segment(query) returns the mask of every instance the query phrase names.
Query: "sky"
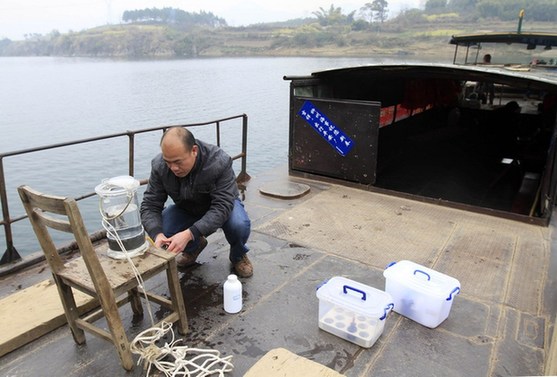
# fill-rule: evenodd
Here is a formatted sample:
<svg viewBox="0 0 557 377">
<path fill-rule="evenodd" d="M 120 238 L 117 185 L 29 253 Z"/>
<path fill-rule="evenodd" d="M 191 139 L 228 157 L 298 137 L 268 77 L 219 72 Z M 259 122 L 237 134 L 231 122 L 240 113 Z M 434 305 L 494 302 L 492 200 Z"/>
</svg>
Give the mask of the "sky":
<svg viewBox="0 0 557 377">
<path fill-rule="evenodd" d="M 333 3 L 335 7 L 341 7 L 343 14 L 359 9 L 366 3 L 373 0 L 352 0 L 342 1 L 320 0 L 149 0 L 0 0 L 0 39 L 7 38 L 14 40 L 22 40 L 26 34 L 47 34 L 54 30 L 64 33 L 81 30 L 97 26 L 120 23 L 122 13 L 126 10 L 172 7 L 189 12 L 211 11 L 215 16 L 224 18 L 229 26 L 244 26 L 252 24 L 287 20 L 297 18 L 310 17 L 321 8 L 328 10 Z M 422 7 L 426 0 L 388 0 L 389 16 L 396 16 L 403 10 Z"/>
</svg>

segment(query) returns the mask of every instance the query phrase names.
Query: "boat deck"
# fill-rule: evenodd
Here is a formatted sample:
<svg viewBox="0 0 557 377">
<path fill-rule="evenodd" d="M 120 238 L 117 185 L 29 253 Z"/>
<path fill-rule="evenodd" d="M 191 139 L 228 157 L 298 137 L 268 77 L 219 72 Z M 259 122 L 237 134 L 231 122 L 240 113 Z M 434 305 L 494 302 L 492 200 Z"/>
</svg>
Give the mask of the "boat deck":
<svg viewBox="0 0 557 377">
<path fill-rule="evenodd" d="M 222 307 L 222 285 L 230 271 L 226 241 L 220 232 L 209 237 L 209 247 L 200 255 L 199 264 L 181 272 L 181 276 L 191 332 L 184 337 L 185 344 L 194 347 L 217 349 L 224 355 L 233 355 L 234 371 L 226 375 L 241 376 L 270 350 L 281 347 L 349 376 L 457 376 L 542 375 L 552 335 L 557 296 L 555 274 L 557 262 L 553 252 L 553 225 L 547 228 L 326 183 L 286 177 L 285 167 L 252 179 L 247 186 L 245 202 L 252 221 L 250 258 L 254 265 L 254 277 L 243 280 L 244 307 L 240 314 L 226 314 Z M 388 315 L 382 335 L 371 348 L 363 348 L 318 329 L 318 301 L 315 287 L 332 276 L 341 276 L 384 290 L 383 270 L 391 261 L 410 260 L 454 277 L 460 281 L 461 293 L 455 297 L 449 317 L 435 329 L 427 328 L 396 313 Z M 87 345 L 76 346 L 67 326 L 63 326 L 2 357 L 0 376 L 84 376 L 145 375 L 140 366 L 126 373 L 121 367 L 112 345 L 103 340 L 87 335 Z M 301 182 L 310 186 L 310 193 L 300 198 L 285 200 L 261 195 L 259 187 L 283 187 L 288 182 Z M 38 266 L 15 277 L 3 278 L 1 294 L 5 295 L 48 276 L 48 271 Z M 135 319 L 128 307 L 121 310 L 130 338 L 149 325 L 149 318 Z M 164 294 L 165 288 L 162 277 L 154 288 Z"/>
</svg>

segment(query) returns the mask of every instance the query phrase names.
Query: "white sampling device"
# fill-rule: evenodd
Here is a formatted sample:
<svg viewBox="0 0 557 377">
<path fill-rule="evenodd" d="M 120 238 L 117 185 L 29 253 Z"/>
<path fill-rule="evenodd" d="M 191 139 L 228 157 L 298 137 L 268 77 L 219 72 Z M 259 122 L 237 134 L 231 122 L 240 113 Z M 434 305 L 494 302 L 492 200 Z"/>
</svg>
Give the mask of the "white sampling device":
<svg viewBox="0 0 557 377">
<path fill-rule="evenodd" d="M 100 198 L 99 209 L 102 217 L 103 225 L 107 231 L 108 247 L 107 255 L 112 258 L 117 259 L 126 259 L 126 255 L 131 258 L 143 254 L 148 248 L 148 243 L 145 237 L 144 229 L 141 223 L 137 193 L 137 189 L 140 185 L 139 181 L 130 176 L 119 176 L 103 180 L 101 184 L 95 186 L 95 191 Z"/>
</svg>

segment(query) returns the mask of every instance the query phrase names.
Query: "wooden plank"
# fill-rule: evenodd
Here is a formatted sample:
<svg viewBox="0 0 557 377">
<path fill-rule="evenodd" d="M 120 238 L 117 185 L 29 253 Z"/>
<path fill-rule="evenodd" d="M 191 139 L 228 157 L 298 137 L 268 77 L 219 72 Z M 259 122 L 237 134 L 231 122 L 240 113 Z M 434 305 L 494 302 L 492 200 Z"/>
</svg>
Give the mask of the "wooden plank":
<svg viewBox="0 0 557 377">
<path fill-rule="evenodd" d="M 557 326 L 554 325 L 553 328 L 549 350 L 548 354 L 546 356 L 545 366 L 544 370 L 544 374 L 548 376 L 557 375 Z"/>
<path fill-rule="evenodd" d="M 56 286 L 52 280 L 48 279 L 4 298 L 0 299 L 0 357 L 65 324 L 66 320 Z M 80 313 L 92 310 L 98 304 L 90 297 L 74 290 L 75 299 Z M 72 337 L 69 328 L 68 336 Z"/>
<path fill-rule="evenodd" d="M 270 351 L 266 354 L 255 364 L 248 370 L 244 377 L 258 377 L 262 376 L 269 377 L 293 377 L 302 375 L 305 377 L 342 377 L 343 375 L 327 367 L 305 358 L 297 355 L 283 348 L 277 348 Z"/>
</svg>

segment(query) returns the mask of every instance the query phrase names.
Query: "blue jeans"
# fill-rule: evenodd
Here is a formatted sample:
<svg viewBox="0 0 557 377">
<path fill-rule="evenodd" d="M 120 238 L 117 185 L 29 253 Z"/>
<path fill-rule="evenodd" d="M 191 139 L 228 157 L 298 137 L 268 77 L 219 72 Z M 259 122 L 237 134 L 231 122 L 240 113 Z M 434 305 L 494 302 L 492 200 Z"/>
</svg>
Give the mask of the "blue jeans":
<svg viewBox="0 0 557 377">
<path fill-rule="evenodd" d="M 233 209 L 227 221 L 223 224 L 222 229 L 226 239 L 230 245 L 230 251 L 229 258 L 232 263 L 238 262 L 250 250 L 246 245 L 251 229 L 251 222 L 245 210 L 242 202 L 236 198 Z M 201 216 L 193 216 L 187 213 L 182 209 L 174 205 L 170 205 L 164 209 L 162 213 L 163 221 L 163 232 L 167 238 L 188 228 L 201 218 Z M 190 253 L 195 251 L 199 244 L 199 237 L 194 240 L 189 242 L 183 252 Z"/>
</svg>

